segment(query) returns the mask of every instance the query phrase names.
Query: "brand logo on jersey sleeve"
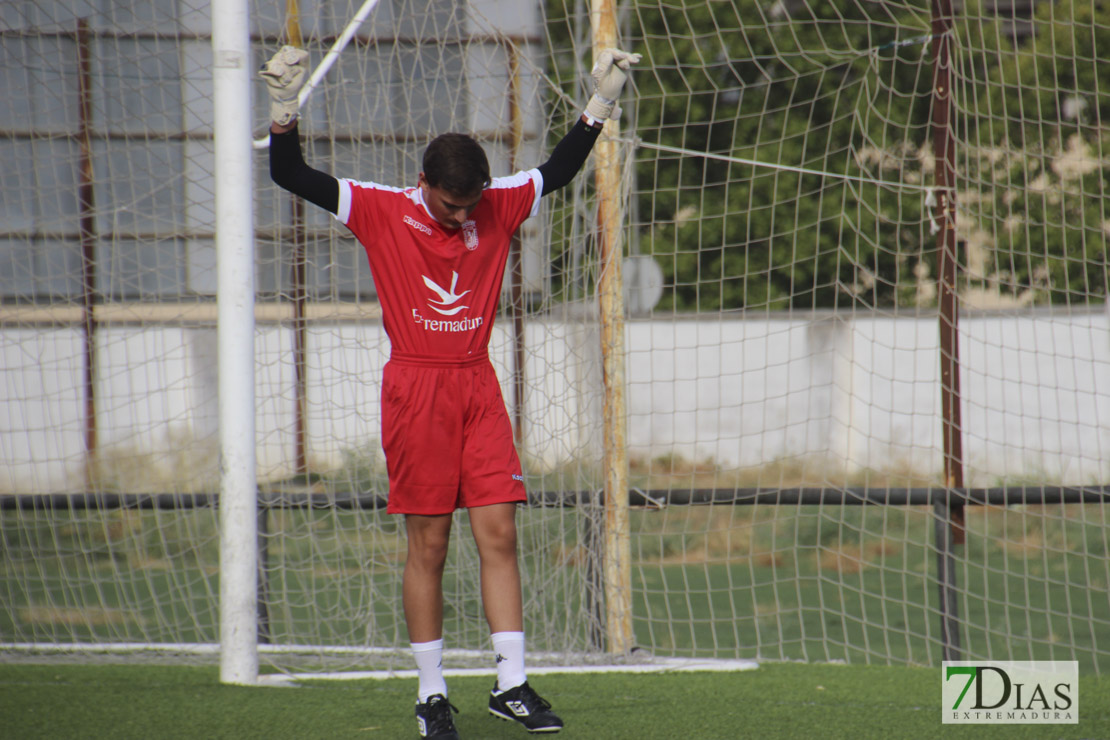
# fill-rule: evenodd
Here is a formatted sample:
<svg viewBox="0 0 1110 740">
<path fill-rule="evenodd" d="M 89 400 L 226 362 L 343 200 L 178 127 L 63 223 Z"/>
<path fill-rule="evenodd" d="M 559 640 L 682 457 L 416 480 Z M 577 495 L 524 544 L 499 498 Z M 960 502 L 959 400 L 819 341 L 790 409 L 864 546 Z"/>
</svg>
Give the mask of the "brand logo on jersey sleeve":
<svg viewBox="0 0 1110 740">
<path fill-rule="evenodd" d="M 477 226 L 475 220 L 466 220 L 461 227 L 465 246 L 469 251 L 473 251 L 478 247 L 479 243 Z"/>
</svg>

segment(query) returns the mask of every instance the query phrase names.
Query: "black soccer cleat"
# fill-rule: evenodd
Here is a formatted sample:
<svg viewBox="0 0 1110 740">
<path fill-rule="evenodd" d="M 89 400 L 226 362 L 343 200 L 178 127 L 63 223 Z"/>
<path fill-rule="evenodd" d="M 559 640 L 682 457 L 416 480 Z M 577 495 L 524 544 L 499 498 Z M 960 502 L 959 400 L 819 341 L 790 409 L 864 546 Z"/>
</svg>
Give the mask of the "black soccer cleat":
<svg viewBox="0 0 1110 740">
<path fill-rule="evenodd" d="M 489 704 L 489 713 L 504 720 L 511 720 L 521 724 L 529 733 L 557 733 L 563 728 L 563 722 L 551 709 L 550 703 L 541 697 L 526 683 L 499 693 L 496 683 L 491 693 Z"/>
<path fill-rule="evenodd" d="M 426 703 L 416 703 L 415 712 L 420 737 L 429 740 L 460 740 L 453 721 L 452 713 L 460 711 L 450 703 L 444 695 L 436 694 L 429 697 Z"/>
</svg>

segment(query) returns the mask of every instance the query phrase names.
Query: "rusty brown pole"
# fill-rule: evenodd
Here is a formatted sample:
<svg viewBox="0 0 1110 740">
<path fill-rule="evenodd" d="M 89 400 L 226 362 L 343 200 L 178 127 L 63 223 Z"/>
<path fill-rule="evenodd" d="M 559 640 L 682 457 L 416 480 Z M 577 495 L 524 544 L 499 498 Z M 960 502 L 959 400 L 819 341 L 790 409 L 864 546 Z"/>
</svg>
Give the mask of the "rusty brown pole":
<svg viewBox="0 0 1110 740">
<path fill-rule="evenodd" d="M 291 201 L 292 219 L 292 232 L 291 299 L 293 310 L 293 341 L 294 387 L 295 464 L 297 473 L 302 474 L 307 472 L 306 418 L 307 414 L 307 320 L 306 316 L 307 290 L 306 286 L 307 242 L 303 199 L 294 196 Z"/>
<path fill-rule="evenodd" d="M 514 438 L 517 448 L 521 450 L 525 431 L 525 368 L 526 356 L 524 312 L 522 242 L 518 232 L 514 232 L 511 243 L 510 255 L 511 307 L 514 339 L 513 348 L 514 369 L 513 374 L 514 421 L 513 426 Z M 523 118 L 520 108 L 520 65 L 519 54 L 510 39 L 503 39 L 503 45 L 507 55 L 509 67 L 509 101 L 510 127 L 509 172 L 515 172 L 523 134 Z"/>
<path fill-rule="evenodd" d="M 92 133 L 91 128 L 92 106 L 90 38 L 87 18 L 80 18 L 77 25 L 78 84 L 79 116 L 78 120 L 79 180 L 78 190 L 80 242 L 82 259 L 82 304 L 84 347 L 84 443 L 86 455 L 85 476 L 87 485 L 90 481 L 90 464 L 98 446 L 95 379 L 97 358 L 96 345 L 97 322 L 95 313 L 96 295 L 96 220 L 94 206 L 94 179 L 91 148 Z"/>
<path fill-rule="evenodd" d="M 308 472 L 307 453 L 307 318 L 307 235 L 305 225 L 305 206 L 302 198 L 291 195 L 291 239 L 292 245 L 291 284 L 291 300 L 293 311 L 294 414 L 295 466 L 297 474 L 304 474 Z M 304 48 L 299 19 L 298 0 L 287 0 L 284 34 L 287 43 L 300 48 Z"/>
<path fill-rule="evenodd" d="M 956 236 L 955 159 L 955 144 L 951 131 L 953 112 L 950 50 L 952 26 L 952 0 L 932 0 L 932 20 L 934 63 L 934 75 L 932 121 L 937 199 L 935 214 L 938 225 L 937 244 L 940 261 L 938 277 L 942 418 L 945 486 L 951 489 L 964 487 L 963 467 L 958 323 L 959 319 L 957 287 L 958 249 Z M 964 543 L 963 510 L 961 505 L 952 509 L 951 514 L 955 545 Z"/>
<path fill-rule="evenodd" d="M 935 217 L 938 224 L 937 244 L 940 261 L 938 272 L 941 388 L 945 491 L 964 488 L 961 425 L 961 396 L 960 392 L 957 275 L 958 246 L 956 236 L 956 183 L 955 144 L 952 135 L 954 105 L 951 74 L 952 8 L 951 0 L 931 0 L 934 65 L 932 122 L 937 198 Z M 960 631 L 954 546 L 965 541 L 963 506 L 944 501 L 934 503 L 941 650 L 943 660 L 958 660 L 960 656 Z"/>
</svg>

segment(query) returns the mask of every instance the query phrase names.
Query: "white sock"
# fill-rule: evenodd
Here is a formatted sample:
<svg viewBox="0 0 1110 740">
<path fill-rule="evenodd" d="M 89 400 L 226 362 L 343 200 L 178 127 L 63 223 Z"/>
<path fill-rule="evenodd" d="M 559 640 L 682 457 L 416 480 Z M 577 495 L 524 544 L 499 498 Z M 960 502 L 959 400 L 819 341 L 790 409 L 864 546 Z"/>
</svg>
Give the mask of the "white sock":
<svg viewBox="0 0 1110 740">
<path fill-rule="evenodd" d="M 523 632 L 498 632 L 491 635 L 493 646 L 496 656 L 498 676 L 497 680 L 498 690 L 502 691 L 519 686 L 527 681 L 524 665 L 525 637 Z"/>
<path fill-rule="evenodd" d="M 426 703 L 429 697 L 436 694 L 447 696 L 447 689 L 442 668 L 443 640 L 439 639 L 433 641 L 421 643 L 410 643 L 418 673 L 418 697 L 420 703 Z"/>
</svg>

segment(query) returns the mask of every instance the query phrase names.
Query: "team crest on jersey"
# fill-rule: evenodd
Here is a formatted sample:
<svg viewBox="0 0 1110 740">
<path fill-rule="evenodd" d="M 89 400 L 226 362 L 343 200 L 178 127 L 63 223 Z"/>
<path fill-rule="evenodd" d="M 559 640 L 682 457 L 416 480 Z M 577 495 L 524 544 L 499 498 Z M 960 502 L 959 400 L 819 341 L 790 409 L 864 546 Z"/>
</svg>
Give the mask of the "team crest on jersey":
<svg viewBox="0 0 1110 740">
<path fill-rule="evenodd" d="M 467 220 L 462 225 L 462 229 L 464 244 L 468 250 L 473 251 L 478 247 L 479 243 L 477 226 L 475 220 Z"/>
</svg>

